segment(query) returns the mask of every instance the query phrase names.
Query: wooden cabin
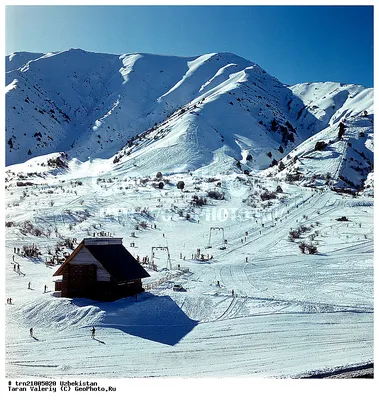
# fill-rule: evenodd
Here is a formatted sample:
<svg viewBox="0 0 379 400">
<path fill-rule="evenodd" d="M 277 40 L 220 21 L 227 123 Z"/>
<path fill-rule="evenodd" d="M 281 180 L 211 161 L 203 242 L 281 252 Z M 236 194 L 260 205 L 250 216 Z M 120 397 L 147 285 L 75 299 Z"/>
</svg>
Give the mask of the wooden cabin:
<svg viewBox="0 0 379 400">
<path fill-rule="evenodd" d="M 142 279 L 150 276 L 145 270 L 127 250 L 122 244 L 122 238 L 112 238 L 106 237 L 102 238 L 85 238 L 52 276 L 62 277 L 55 282 L 55 290 L 61 292 L 61 297 L 83 297 L 100 300 L 114 300 L 143 292 Z"/>
</svg>

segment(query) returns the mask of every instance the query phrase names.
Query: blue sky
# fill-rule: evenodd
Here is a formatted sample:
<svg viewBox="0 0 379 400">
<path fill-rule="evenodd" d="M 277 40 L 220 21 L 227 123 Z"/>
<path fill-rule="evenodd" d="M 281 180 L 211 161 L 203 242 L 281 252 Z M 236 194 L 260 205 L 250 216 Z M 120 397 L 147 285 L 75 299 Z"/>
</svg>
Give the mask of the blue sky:
<svg viewBox="0 0 379 400">
<path fill-rule="evenodd" d="M 335 81 L 373 86 L 373 6 L 214 6 L 6 6 L 6 54 L 16 51 L 48 52 L 77 48 L 91 51 L 117 54 L 139 52 L 185 56 L 191 56 L 214 52 L 232 52 L 257 63 L 285 84 L 315 81 Z"/>
</svg>

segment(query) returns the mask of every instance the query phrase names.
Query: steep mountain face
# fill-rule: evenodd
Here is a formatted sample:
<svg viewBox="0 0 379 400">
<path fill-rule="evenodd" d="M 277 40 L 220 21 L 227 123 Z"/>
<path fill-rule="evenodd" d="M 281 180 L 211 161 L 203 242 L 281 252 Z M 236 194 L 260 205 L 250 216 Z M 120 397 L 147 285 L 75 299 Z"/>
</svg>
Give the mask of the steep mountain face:
<svg viewBox="0 0 379 400">
<path fill-rule="evenodd" d="M 7 160 L 8 164 L 16 163 L 38 155 L 47 154 L 59 150 L 67 150 L 76 134 L 87 128 L 88 124 L 99 116 L 104 114 L 102 109 L 99 115 L 100 107 L 106 100 L 107 96 L 112 89 L 112 80 L 114 70 L 118 61 L 118 56 L 98 55 L 77 50 L 72 50 L 61 53 L 50 53 L 36 59 L 29 61 L 21 67 L 6 74 L 6 104 Z"/>
<path fill-rule="evenodd" d="M 256 64 L 230 53 L 215 53 L 194 57 L 159 56 L 148 54 L 130 54 L 116 55 L 89 53 L 75 48 L 64 52 L 42 54 L 17 53 L 7 57 L 6 90 L 6 160 L 8 165 L 23 162 L 33 157 L 63 150 L 81 162 L 94 158 L 107 159 L 119 169 L 129 171 L 137 169 L 141 173 L 158 168 L 165 172 L 178 172 L 203 168 L 225 172 L 240 168 L 247 171 L 265 169 L 291 152 L 304 151 L 295 149 L 301 144 L 312 143 L 315 137 L 332 135 L 342 118 L 364 127 L 366 140 L 359 140 L 367 158 L 372 160 L 372 128 L 373 90 L 354 85 L 341 85 L 337 83 L 303 84 L 290 87 L 281 83 Z M 349 156 L 345 150 L 342 157 Z M 343 149 L 332 149 L 337 153 Z"/>
<path fill-rule="evenodd" d="M 276 174 L 279 178 L 297 182 L 307 186 L 321 186 L 326 185 L 336 188 L 364 189 L 368 192 L 373 191 L 373 182 L 372 175 L 374 159 L 374 142 L 373 135 L 374 131 L 373 116 L 373 90 L 355 85 L 347 85 L 328 82 L 296 85 L 291 88 L 318 120 L 326 124 L 324 129 L 315 129 L 313 135 L 284 157 L 281 164 L 270 169 L 267 174 Z M 307 118 L 300 115 L 299 120 L 303 127 L 308 124 Z M 341 141 L 338 137 L 341 122 L 345 126 Z M 308 129 L 314 129 L 312 123 L 308 125 Z"/>
</svg>

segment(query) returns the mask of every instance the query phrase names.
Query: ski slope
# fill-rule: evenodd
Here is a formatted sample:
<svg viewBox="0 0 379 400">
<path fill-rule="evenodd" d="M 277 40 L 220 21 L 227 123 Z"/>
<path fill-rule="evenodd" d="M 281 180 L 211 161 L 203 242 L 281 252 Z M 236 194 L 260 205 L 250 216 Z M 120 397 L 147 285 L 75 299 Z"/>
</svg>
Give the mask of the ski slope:
<svg viewBox="0 0 379 400">
<path fill-rule="evenodd" d="M 154 175 L 148 181 L 105 168 L 103 162 L 94 160 L 89 168 L 72 164 L 69 173 L 27 178 L 39 186 L 19 187 L 11 184 L 7 191 L 6 221 L 12 221 L 16 225 L 6 228 L 6 297 L 12 297 L 13 305 L 6 304 L 6 374 L 8 378 L 33 377 L 57 378 L 196 377 L 297 377 L 307 373 L 373 361 L 373 202 L 371 197 L 354 197 L 323 190 L 291 185 L 263 176 L 229 175 L 205 175 L 204 170 L 163 176 L 169 181 L 162 190 L 151 187 Z M 57 267 L 46 266 L 43 260 L 59 240 L 58 236 L 83 238 L 103 230 L 123 239 L 124 246 L 135 256 L 151 256 L 151 246 L 168 246 L 171 254 L 171 266 L 164 251 L 154 255 L 159 271 L 148 270 L 151 276 L 143 282 L 149 289 L 137 298 L 128 298 L 108 303 L 56 297 L 52 276 Z M 311 227 L 302 239 L 317 245 L 318 254 L 302 254 L 296 242 L 289 241 L 289 231 L 303 225 Z M 43 253 L 40 261 L 15 255 L 22 274 L 15 273 L 12 261 L 14 247 L 35 243 Z M 214 189 L 224 192 L 225 200 L 208 199 L 207 206 L 197 207 L 189 204 L 194 194 L 202 196 Z M 40 236 L 20 233 L 21 223 L 27 219 L 45 232 Z M 266 190 L 275 190 L 278 184 L 284 189 L 269 205 L 259 195 Z M 208 236 L 211 227 L 223 227 L 227 244 L 223 251 L 221 231 L 213 231 L 211 241 Z M 205 257 L 205 262 L 191 258 L 198 248 Z M 182 284 L 187 292 L 173 292 L 174 283 Z M 184 192 L 175 187 L 179 180 L 186 182 Z M 8 172 L 20 173 L 21 165 L 8 168 Z M 89 337 L 92 326 L 97 328 L 96 339 Z M 29 336 L 29 327 L 34 327 L 35 339 Z M 31 161 L 29 171 L 39 167 Z M 346 215 L 347 222 L 336 221 Z"/>
</svg>

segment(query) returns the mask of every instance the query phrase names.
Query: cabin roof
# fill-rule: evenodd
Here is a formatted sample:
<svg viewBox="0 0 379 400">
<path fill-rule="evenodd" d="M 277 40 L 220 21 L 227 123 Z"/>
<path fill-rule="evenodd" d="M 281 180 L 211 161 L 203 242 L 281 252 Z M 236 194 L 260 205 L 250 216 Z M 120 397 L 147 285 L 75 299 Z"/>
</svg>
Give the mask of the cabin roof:
<svg viewBox="0 0 379 400">
<path fill-rule="evenodd" d="M 123 282 L 148 277 L 150 276 L 145 270 L 125 248 L 123 245 L 109 245 L 105 246 L 89 245 L 90 246 L 85 246 L 90 252 L 102 265 L 117 282 Z"/>
<path fill-rule="evenodd" d="M 81 248 L 85 247 L 93 256 L 108 272 L 115 281 L 120 283 L 144 278 L 150 276 L 147 272 L 126 249 L 122 244 L 109 244 L 103 245 L 95 244 L 87 245 L 84 239 L 70 256 L 54 274 L 54 276 L 62 275 L 65 267 L 76 255 Z"/>
</svg>

